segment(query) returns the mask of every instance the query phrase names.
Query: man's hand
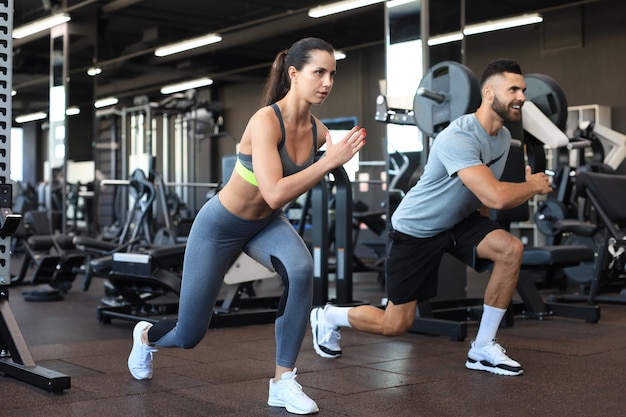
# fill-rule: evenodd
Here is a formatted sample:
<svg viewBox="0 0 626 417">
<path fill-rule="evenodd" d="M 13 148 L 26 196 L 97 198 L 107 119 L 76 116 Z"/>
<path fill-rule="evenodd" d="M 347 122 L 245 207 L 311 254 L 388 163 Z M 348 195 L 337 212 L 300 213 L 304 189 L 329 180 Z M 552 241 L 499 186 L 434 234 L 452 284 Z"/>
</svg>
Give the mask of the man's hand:
<svg viewBox="0 0 626 417">
<path fill-rule="evenodd" d="M 526 182 L 533 185 L 534 189 L 536 190 L 536 194 L 543 195 L 547 194 L 553 191 L 551 178 L 543 172 L 533 174 L 530 166 L 526 166 L 525 170 L 525 174 Z"/>
</svg>

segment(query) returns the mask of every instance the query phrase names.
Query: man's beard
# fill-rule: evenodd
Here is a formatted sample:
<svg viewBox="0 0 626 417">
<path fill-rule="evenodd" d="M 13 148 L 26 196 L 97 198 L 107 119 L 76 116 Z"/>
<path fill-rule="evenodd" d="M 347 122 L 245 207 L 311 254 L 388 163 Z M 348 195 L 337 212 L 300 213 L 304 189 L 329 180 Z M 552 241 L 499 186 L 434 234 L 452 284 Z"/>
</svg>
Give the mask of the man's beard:
<svg viewBox="0 0 626 417">
<path fill-rule="evenodd" d="M 516 122 L 520 120 L 520 116 L 512 116 L 509 111 L 510 111 L 509 107 L 503 103 L 494 95 L 494 100 L 491 107 L 494 112 L 503 119 L 504 122 Z M 521 105 L 520 108 L 521 111 Z"/>
</svg>

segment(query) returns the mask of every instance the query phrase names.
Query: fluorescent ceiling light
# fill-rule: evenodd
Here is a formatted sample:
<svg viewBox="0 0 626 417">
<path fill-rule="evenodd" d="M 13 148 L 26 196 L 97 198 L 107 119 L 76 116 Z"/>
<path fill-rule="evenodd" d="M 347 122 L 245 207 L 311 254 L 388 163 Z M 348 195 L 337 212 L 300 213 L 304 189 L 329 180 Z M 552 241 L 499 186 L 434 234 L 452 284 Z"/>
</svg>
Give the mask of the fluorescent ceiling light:
<svg viewBox="0 0 626 417">
<path fill-rule="evenodd" d="M 490 21 L 468 25 L 464 28 L 463 32 L 453 32 L 434 36 L 428 39 L 428 45 L 431 46 L 462 40 L 464 36 L 516 27 L 524 25 L 539 23 L 543 21 L 543 18 L 537 13 L 533 14 L 527 14 L 519 16 Z"/>
<path fill-rule="evenodd" d="M 185 40 L 180 42 L 174 43 L 161 47 L 157 48 L 154 53 L 157 56 L 161 57 L 174 54 L 188 50 L 219 42 L 223 39 L 219 34 L 212 33 L 206 35 L 195 38 Z"/>
<path fill-rule="evenodd" d="M 66 109 L 66 112 L 65 112 L 67 116 L 71 116 L 80 114 L 80 108 L 76 107 L 70 107 Z"/>
<path fill-rule="evenodd" d="M 346 54 L 342 51 L 338 50 L 337 49 L 334 53 L 335 60 L 342 60 L 346 58 Z"/>
<path fill-rule="evenodd" d="M 15 27 L 12 33 L 12 37 L 16 39 L 20 39 L 51 28 L 58 25 L 68 22 L 71 19 L 69 15 L 65 13 L 60 13 L 38 20 L 32 22 L 16 28 Z"/>
<path fill-rule="evenodd" d="M 488 21 L 482 23 L 466 25 L 463 31 L 464 35 L 470 35 L 493 31 L 531 24 L 539 23 L 543 21 L 542 15 L 536 13 L 526 14 L 514 17 Z"/>
<path fill-rule="evenodd" d="M 308 13 L 308 16 L 312 18 L 318 18 L 350 10 L 367 6 L 378 3 L 384 2 L 386 0 L 345 0 L 341 1 L 311 8 Z"/>
<path fill-rule="evenodd" d="M 179 83 L 167 85 L 161 88 L 160 92 L 163 94 L 169 94 L 177 92 L 184 91 L 195 88 L 211 85 L 213 82 L 213 80 L 209 78 L 206 77 L 198 79 L 192 80 Z"/>
<path fill-rule="evenodd" d="M 463 33 L 459 32 L 450 33 L 439 35 L 434 36 L 428 39 L 427 43 L 429 46 L 433 46 L 452 42 L 459 41 L 463 39 Z"/>
<path fill-rule="evenodd" d="M 26 114 L 15 117 L 15 122 L 18 123 L 25 123 L 43 119 L 47 118 L 47 114 L 44 112 L 36 112 L 34 113 Z"/>
<path fill-rule="evenodd" d="M 99 67 L 95 66 L 88 68 L 87 73 L 88 75 L 93 77 L 102 73 L 102 69 Z"/>
<path fill-rule="evenodd" d="M 118 103 L 118 99 L 114 97 L 107 97 L 109 98 L 105 98 L 98 100 L 94 103 L 94 107 L 96 108 L 100 108 L 114 105 Z"/>
</svg>

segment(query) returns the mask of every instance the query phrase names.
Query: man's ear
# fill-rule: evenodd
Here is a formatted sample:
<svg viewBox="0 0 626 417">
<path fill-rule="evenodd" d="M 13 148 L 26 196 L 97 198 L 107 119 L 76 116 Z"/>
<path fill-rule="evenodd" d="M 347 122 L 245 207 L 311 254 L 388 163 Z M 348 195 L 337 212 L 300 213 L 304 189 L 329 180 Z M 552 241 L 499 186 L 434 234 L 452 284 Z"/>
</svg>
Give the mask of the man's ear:
<svg viewBox="0 0 626 417">
<path fill-rule="evenodd" d="M 489 86 L 485 86 L 483 89 L 483 93 L 484 97 L 488 98 L 489 99 L 492 97 L 493 93 L 493 91 L 491 87 Z"/>
</svg>

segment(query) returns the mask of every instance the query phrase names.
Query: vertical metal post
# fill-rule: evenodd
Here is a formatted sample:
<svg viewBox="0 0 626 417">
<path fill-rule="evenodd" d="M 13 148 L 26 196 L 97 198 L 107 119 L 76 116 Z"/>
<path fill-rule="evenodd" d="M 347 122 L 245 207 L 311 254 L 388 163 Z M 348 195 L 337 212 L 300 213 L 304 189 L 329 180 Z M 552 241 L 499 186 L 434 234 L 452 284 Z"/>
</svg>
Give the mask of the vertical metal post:
<svg viewBox="0 0 626 417">
<path fill-rule="evenodd" d="M 10 135 L 12 123 L 12 57 L 13 53 L 12 48 L 13 0 L 4 0 L 0 2 L 0 37 L 0 184 L 9 184 L 10 174 Z M 11 276 L 10 271 L 10 250 L 11 236 L 0 237 L 0 284 L 5 285 L 9 285 Z M 3 17 L 9 17 L 5 21 Z"/>
<path fill-rule="evenodd" d="M 429 7 L 429 0 L 421 0 L 420 23 L 420 33 L 421 31 L 423 57 L 422 58 L 423 74 L 426 74 L 430 68 L 430 52 L 428 44 L 428 40 L 430 36 L 429 20 L 430 16 Z"/>
<path fill-rule="evenodd" d="M 54 230 L 56 211 L 53 206 L 53 194 L 55 180 L 54 169 L 60 169 L 61 174 L 59 179 L 61 194 L 61 207 L 57 208 L 60 212 L 59 217 L 61 221 L 61 232 L 66 233 L 66 199 L 67 191 L 65 186 L 66 172 L 66 150 L 67 142 L 66 137 L 67 131 L 66 114 L 68 91 L 69 43 L 68 25 L 64 24 L 51 28 L 50 33 L 50 53 L 49 118 L 48 141 L 48 187 L 46 203 L 50 219 L 50 223 Z"/>
<path fill-rule="evenodd" d="M 10 135 L 12 123 L 12 40 L 13 16 L 13 0 L 0 0 L 0 222 L 0 373 L 23 381 L 44 389 L 55 392 L 70 388 L 70 377 L 65 375 L 36 365 L 34 361 L 9 305 L 10 265 L 10 249 L 11 237 L 21 219 L 20 215 L 12 215 L 11 210 L 12 205 L 10 177 Z"/>
</svg>

